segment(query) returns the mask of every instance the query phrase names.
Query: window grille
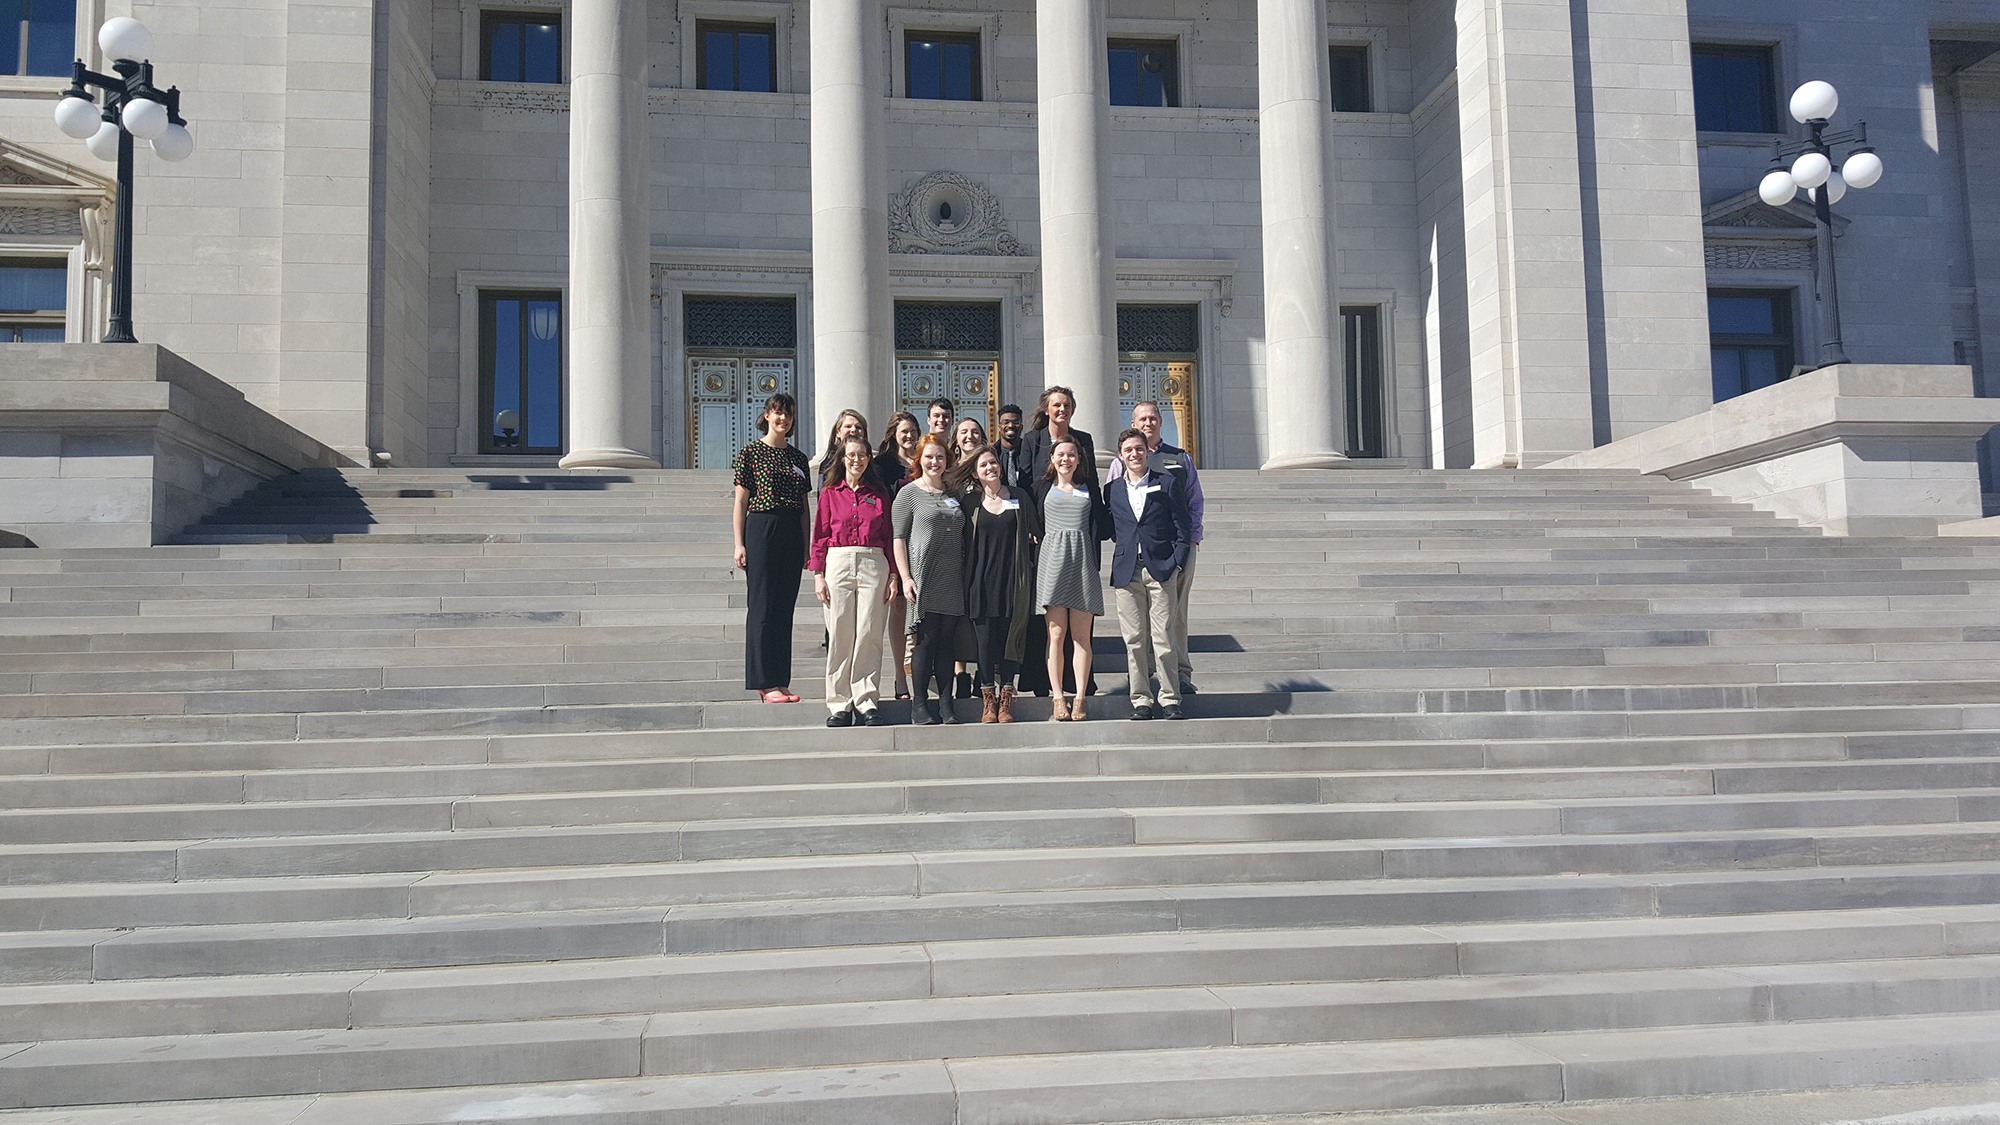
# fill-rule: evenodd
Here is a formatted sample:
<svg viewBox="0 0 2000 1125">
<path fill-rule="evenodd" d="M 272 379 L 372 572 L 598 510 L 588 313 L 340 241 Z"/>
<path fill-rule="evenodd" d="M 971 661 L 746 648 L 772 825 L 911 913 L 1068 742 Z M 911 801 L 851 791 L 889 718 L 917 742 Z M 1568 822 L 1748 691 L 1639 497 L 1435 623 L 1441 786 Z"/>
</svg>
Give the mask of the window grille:
<svg viewBox="0 0 2000 1125">
<path fill-rule="evenodd" d="M 687 347 L 797 349 L 797 332 L 796 300 L 791 297 L 703 297 L 689 296 L 684 299 L 684 342 Z"/>
<path fill-rule="evenodd" d="M 897 350 L 999 352 L 1001 348 L 1000 304 L 989 303 L 898 302 L 895 311 L 895 335 Z"/>
<path fill-rule="evenodd" d="M 1195 353 L 1198 349 L 1197 305 L 1189 304 L 1137 304 L 1119 306 L 1117 312 L 1118 349 L 1120 353 Z"/>
</svg>

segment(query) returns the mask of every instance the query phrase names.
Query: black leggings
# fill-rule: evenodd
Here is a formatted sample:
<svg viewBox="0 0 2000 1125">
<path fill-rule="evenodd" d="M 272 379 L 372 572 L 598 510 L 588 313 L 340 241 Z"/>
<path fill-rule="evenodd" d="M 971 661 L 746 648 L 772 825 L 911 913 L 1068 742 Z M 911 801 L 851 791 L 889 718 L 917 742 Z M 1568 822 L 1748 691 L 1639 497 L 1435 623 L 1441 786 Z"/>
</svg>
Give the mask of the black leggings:
<svg viewBox="0 0 2000 1125">
<path fill-rule="evenodd" d="M 974 618 L 972 623 L 977 643 L 978 665 L 975 683 L 979 687 L 1011 686 L 1020 667 L 1020 662 L 1004 659 L 1012 621 L 1010 617 Z"/>
<path fill-rule="evenodd" d="M 913 699 L 921 702 L 928 698 L 928 685 L 934 677 L 939 687 L 938 698 L 950 701 L 954 675 L 955 649 L 954 640 L 965 619 L 961 616 L 924 612 L 918 624 L 911 673 L 911 688 Z"/>
</svg>

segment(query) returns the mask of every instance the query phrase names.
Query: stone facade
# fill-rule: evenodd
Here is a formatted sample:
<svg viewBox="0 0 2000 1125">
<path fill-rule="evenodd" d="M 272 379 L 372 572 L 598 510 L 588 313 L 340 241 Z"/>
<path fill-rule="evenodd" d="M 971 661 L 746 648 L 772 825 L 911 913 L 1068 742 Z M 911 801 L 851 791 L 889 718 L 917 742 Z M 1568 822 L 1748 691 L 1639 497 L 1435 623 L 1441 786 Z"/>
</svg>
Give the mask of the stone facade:
<svg viewBox="0 0 2000 1125">
<path fill-rule="evenodd" d="M 2000 0 L 994 0 L 788 2 L 781 0 L 227 0 L 198 4 L 80 3 L 81 24 L 128 12 L 155 29 L 161 79 L 180 84 L 199 149 L 179 166 L 140 156 L 136 227 L 138 331 L 244 391 L 247 399 L 349 456 L 420 466 L 482 461 L 478 294 L 492 289 L 565 291 L 569 451 L 684 466 L 691 456 L 683 295 L 738 294 L 795 298 L 797 385 L 814 437 L 837 405 L 862 404 L 878 426 L 893 404 L 893 301 L 1000 301 L 999 400 L 1031 401 L 1046 381 L 1078 383 L 1089 428 L 1116 427 L 1113 304 L 1175 301 L 1197 308 L 1194 414 L 1204 464 L 1335 463 L 1356 444 L 1340 385 L 1340 307 L 1373 308 L 1380 333 L 1382 456 L 1390 464 L 1445 467 L 1537 465 L 1707 411 L 1708 286 L 1798 288 L 1800 361 L 1816 353 L 1815 240 L 1725 231 L 1767 165 L 1770 136 L 1696 129 L 1690 43 L 1768 45 L 1780 91 L 1820 76 L 1842 89 L 1842 121 L 1864 118 L 1889 174 L 1841 203 L 1836 243 L 1847 351 L 1856 363 L 1973 364 L 1991 394 L 1985 356 L 2000 355 L 2000 180 L 2000 56 Z M 0 181 L 0 255 L 65 254 L 73 264 L 71 340 L 90 339 L 101 261 L 91 232 L 104 184 L 62 162 L 93 163 L 48 120 L 61 79 L 0 77 L 0 134 L 44 171 Z M 562 83 L 480 81 L 482 13 L 561 13 Z M 775 93 L 696 89 L 697 20 L 767 22 L 775 35 Z M 965 32 L 978 42 L 980 101 L 909 100 L 901 44 L 908 31 Z M 1179 62 L 1178 107 L 1106 107 L 1101 38 L 1168 40 Z M 942 181 L 978 205 L 981 239 L 951 247 L 890 223 L 918 185 Z M 1366 48 L 1372 111 L 1286 115 L 1328 82 L 1325 41 Z M 76 221 L 29 223 L 7 195 L 57 187 Z"/>
</svg>

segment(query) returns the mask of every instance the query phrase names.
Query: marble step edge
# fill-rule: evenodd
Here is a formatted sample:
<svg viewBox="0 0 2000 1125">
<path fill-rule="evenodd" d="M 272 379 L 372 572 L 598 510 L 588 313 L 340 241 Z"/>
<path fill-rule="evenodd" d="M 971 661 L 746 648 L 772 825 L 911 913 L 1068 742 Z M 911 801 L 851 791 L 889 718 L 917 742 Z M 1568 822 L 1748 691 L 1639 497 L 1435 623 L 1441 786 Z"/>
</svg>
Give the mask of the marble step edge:
<svg viewBox="0 0 2000 1125">
<path fill-rule="evenodd" d="M 1992 901 L 2000 895 L 2000 865 L 1990 861 L 1846 867 L 1401 879 L 914 893 L 910 864 L 848 860 L 823 867 L 794 897 L 660 905 L 655 895 L 553 911 L 543 890 L 509 901 L 484 886 L 437 911 L 412 909 L 421 877 L 316 877 L 313 897 L 291 896 L 284 884 L 214 895 L 205 887 L 177 887 L 174 894 L 36 902 L 40 928 L 0 933 L 0 980 L 99 979 L 414 967 L 860 944 L 889 944 L 983 937 L 1046 937 L 1098 933 L 1681 916 L 1884 907 L 1928 907 Z M 836 867 L 846 876 L 846 898 L 821 898 Z M 150 918 L 137 916 L 147 906 L 171 907 Z M 119 916 L 89 918 L 100 907 Z"/>
<path fill-rule="evenodd" d="M 744 1125 L 809 1120 L 826 1125 L 1017 1125 L 1021 1121 L 1073 1125 L 1277 1114 L 1570 1101 L 1897 1083 L 1960 1081 L 1990 1078 L 2000 1057 L 2000 1017 L 1982 1014 L 1586 1032 L 1342 1044 L 1296 1044 L 925 1060 L 883 1065 L 684 1077 L 644 1077 L 637 1046 L 618 1061 L 634 1072 L 553 1085 L 513 1084 L 329 1095 L 277 1109 L 293 1125 L 367 1121 L 374 1125 L 429 1125 L 434 1122 L 505 1119 L 515 1122 L 582 1122 L 598 1125 L 707 1121 Z M 163 1066 L 132 1069 L 134 1075 L 173 1075 Z M 187 1097 L 208 1097 L 193 1073 Z M 581 1028 L 571 1042 L 586 1045 L 593 1037 Z"/>
</svg>

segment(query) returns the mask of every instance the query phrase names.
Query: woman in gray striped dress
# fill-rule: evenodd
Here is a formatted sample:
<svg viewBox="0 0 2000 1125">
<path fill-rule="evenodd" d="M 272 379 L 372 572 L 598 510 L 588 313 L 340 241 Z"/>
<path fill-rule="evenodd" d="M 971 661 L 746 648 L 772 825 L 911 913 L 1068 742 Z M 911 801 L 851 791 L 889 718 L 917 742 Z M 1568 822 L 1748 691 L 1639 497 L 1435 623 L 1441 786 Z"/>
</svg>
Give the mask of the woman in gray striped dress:
<svg viewBox="0 0 2000 1125">
<path fill-rule="evenodd" d="M 1084 468 L 1081 443 L 1066 437 L 1058 441 L 1051 452 L 1049 467 L 1037 492 L 1044 526 L 1037 567 L 1036 602 L 1046 615 L 1048 637 L 1046 658 L 1052 701 L 1051 721 L 1080 721 L 1086 718 L 1086 698 L 1080 689 L 1090 678 L 1094 619 L 1104 612 L 1102 583 L 1099 574 L 1100 525 L 1094 467 Z M 1075 684 L 1080 687 L 1071 705 L 1066 708 L 1062 692 L 1065 643 L 1071 648 Z"/>
<path fill-rule="evenodd" d="M 948 463 L 948 446 L 940 435 L 925 435 L 917 449 L 918 476 L 897 493 L 891 511 L 895 558 L 914 625 L 916 644 L 912 667 L 912 721 L 919 725 L 937 722 L 957 724 L 951 697 L 954 661 L 976 659 L 966 612 L 967 519 L 959 498 L 947 487 L 943 476 Z M 927 691 L 934 678 L 944 705 L 942 712 Z"/>
</svg>

